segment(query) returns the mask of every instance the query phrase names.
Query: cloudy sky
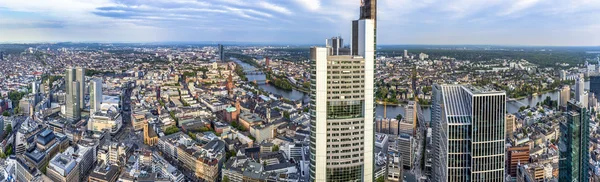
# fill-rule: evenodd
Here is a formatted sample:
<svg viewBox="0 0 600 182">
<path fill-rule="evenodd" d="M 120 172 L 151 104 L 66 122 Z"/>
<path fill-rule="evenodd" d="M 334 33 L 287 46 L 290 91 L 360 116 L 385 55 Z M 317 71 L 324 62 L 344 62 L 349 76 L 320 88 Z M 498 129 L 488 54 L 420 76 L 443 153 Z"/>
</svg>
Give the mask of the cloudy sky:
<svg viewBox="0 0 600 182">
<path fill-rule="evenodd" d="M 25 0 L 0 0 L 0 42 L 46 42 L 69 41 L 104 42 L 221 41 L 303 44 L 321 44 L 328 37 L 340 35 L 348 39 L 350 32 L 350 21 L 357 18 L 360 0 Z M 511 45 L 600 45 L 600 0 L 379 0 L 378 23 L 378 44 L 486 44 Z"/>
</svg>

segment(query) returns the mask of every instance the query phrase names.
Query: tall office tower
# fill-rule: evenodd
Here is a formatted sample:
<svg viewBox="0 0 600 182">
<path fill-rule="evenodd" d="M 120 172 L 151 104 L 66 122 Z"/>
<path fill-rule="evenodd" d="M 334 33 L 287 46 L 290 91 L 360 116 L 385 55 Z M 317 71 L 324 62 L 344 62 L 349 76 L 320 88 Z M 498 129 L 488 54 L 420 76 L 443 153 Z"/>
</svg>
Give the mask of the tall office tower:
<svg viewBox="0 0 600 182">
<path fill-rule="evenodd" d="M 66 97 L 66 109 L 65 114 L 67 119 L 74 120 L 79 120 L 81 116 L 79 102 L 80 104 L 80 91 L 79 86 L 80 86 L 79 82 L 76 81 L 76 70 L 73 68 L 67 68 L 66 73 L 65 79 Z"/>
<path fill-rule="evenodd" d="M 331 47 L 314 47 L 310 49 L 312 75 L 311 86 L 311 152 L 310 177 L 312 181 L 373 181 L 374 159 L 374 101 L 375 35 L 375 19 L 362 18 L 353 22 L 353 32 L 358 38 L 353 40 L 353 46 L 357 48 L 354 55 L 331 55 Z"/>
<path fill-rule="evenodd" d="M 417 102 L 413 101 L 409 101 L 407 105 L 405 107 L 405 113 L 404 118 L 405 122 L 409 123 L 412 125 L 411 132 L 406 134 L 414 135 L 413 134 L 415 131 L 416 133 L 417 119 L 417 113 L 418 107 L 420 107 Z"/>
<path fill-rule="evenodd" d="M 594 93 L 596 96 L 600 95 L 600 75 L 593 75 L 589 77 L 590 79 L 590 92 Z"/>
<path fill-rule="evenodd" d="M 578 102 L 583 102 L 584 88 L 584 80 L 583 75 L 580 75 L 576 78 L 575 83 L 575 100 Z"/>
<path fill-rule="evenodd" d="M 75 82 L 76 80 L 79 84 L 79 105 L 80 109 L 83 109 L 85 106 L 84 98 L 86 93 L 85 86 L 85 68 L 78 67 L 77 69 L 76 67 L 76 75 Z"/>
<path fill-rule="evenodd" d="M 567 108 L 567 121 L 560 124 L 561 135 L 559 143 L 560 156 L 559 167 L 559 181 L 589 181 L 588 166 L 589 168 L 589 153 L 588 149 L 589 139 L 589 127 L 590 113 L 587 107 L 582 106 L 580 103 L 569 102 Z"/>
<path fill-rule="evenodd" d="M 570 86 L 566 85 L 560 89 L 560 101 L 559 106 L 562 108 L 566 107 L 571 95 Z"/>
<path fill-rule="evenodd" d="M 360 13 L 359 20 L 354 20 L 352 23 L 352 36 L 351 55 L 359 55 L 361 34 L 359 30 L 360 24 L 359 26 L 359 21 L 369 19 L 373 21 L 373 52 L 373 56 L 375 56 L 377 30 L 377 25 L 376 21 L 377 13 L 377 0 L 361 0 Z"/>
<path fill-rule="evenodd" d="M 506 136 L 507 138 L 512 137 L 513 133 L 515 130 L 516 120 L 516 116 L 512 114 L 506 114 L 506 125 L 505 123 L 506 129 Z"/>
<path fill-rule="evenodd" d="M 218 52 L 219 60 L 223 62 L 225 61 L 224 50 L 224 46 L 221 44 L 219 44 L 218 47 Z"/>
<path fill-rule="evenodd" d="M 35 80 L 31 83 L 32 87 L 32 93 L 35 94 L 39 93 L 39 89 L 40 85 L 38 81 L 36 80 Z"/>
<path fill-rule="evenodd" d="M 469 86 L 453 85 L 442 85 L 434 84 L 432 99 L 432 125 L 434 137 L 434 145 L 432 173 L 432 181 L 446 181 L 450 182 L 461 181 L 471 181 L 500 182 L 504 181 L 505 167 L 505 130 L 506 96 L 505 92 L 486 90 Z"/>
<path fill-rule="evenodd" d="M 95 78 L 90 81 L 90 87 L 89 85 L 90 91 L 90 113 L 93 114 L 98 110 L 99 112 L 102 101 L 103 96 L 102 89 L 102 79 L 100 78 Z"/>
<path fill-rule="evenodd" d="M 339 37 L 332 37 L 332 38 L 327 40 L 327 47 L 331 47 L 331 51 L 330 55 L 340 55 L 340 50 L 343 46 L 343 38 L 342 40 L 341 36 L 337 36 Z"/>
<path fill-rule="evenodd" d="M 4 58 L 3 55 L 4 57 L 3 52 L 0 51 L 0 60 L 4 60 Z"/>
<path fill-rule="evenodd" d="M 404 58 L 408 58 L 408 51 L 406 50 L 404 50 L 403 58 L 404 56 Z"/>
</svg>

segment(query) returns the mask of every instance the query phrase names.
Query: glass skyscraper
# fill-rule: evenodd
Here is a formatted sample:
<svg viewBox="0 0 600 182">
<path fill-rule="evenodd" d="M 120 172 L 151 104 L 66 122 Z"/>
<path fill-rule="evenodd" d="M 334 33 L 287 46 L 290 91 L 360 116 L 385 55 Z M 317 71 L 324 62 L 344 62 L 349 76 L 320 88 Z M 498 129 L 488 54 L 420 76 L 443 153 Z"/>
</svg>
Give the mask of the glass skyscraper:
<svg viewBox="0 0 600 182">
<path fill-rule="evenodd" d="M 77 79 L 80 72 L 79 72 L 74 68 L 67 68 L 66 71 L 65 81 L 66 97 L 65 112 L 66 118 L 73 121 L 78 121 L 81 117 L 81 109 L 80 105 L 81 101 L 81 92 L 80 87 L 81 85 Z"/>
<path fill-rule="evenodd" d="M 469 86 L 455 85 L 442 85 L 434 84 L 432 99 L 432 119 L 431 123 L 434 143 L 432 181 L 438 181 L 459 182 L 463 181 L 504 182 L 505 166 L 505 133 L 506 97 L 505 92 L 488 90 Z"/>
<path fill-rule="evenodd" d="M 327 47 L 314 47 L 310 49 L 311 67 L 311 125 L 310 148 L 311 155 L 310 172 L 311 181 L 373 181 L 374 157 L 374 90 L 375 46 L 375 18 L 362 17 L 358 20 L 353 21 L 352 32 L 352 45 L 348 55 L 342 55 L 337 51 L 331 51 L 333 42 L 327 43 Z M 370 8 L 375 14 L 375 0 L 361 3 L 361 12 L 366 7 Z"/>
<path fill-rule="evenodd" d="M 560 124 L 561 135 L 559 143 L 560 156 L 559 167 L 559 181 L 571 182 L 578 181 L 589 181 L 588 166 L 589 168 L 589 154 L 588 150 L 589 140 L 589 125 L 590 113 L 587 107 L 581 105 L 580 103 L 572 101 L 568 103 L 567 110 L 567 121 Z"/>
</svg>

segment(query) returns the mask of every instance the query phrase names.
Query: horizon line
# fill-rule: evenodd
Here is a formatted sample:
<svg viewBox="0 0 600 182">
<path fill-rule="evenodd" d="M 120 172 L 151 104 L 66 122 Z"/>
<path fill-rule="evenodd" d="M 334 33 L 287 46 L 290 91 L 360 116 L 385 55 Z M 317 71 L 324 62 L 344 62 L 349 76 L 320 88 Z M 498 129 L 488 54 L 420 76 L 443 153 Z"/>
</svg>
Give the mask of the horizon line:
<svg viewBox="0 0 600 182">
<path fill-rule="evenodd" d="M 63 43 L 84 44 L 183 44 L 181 45 L 190 44 L 212 44 L 216 45 L 220 44 L 239 45 L 245 44 L 254 45 L 263 45 L 270 46 L 268 45 L 287 46 L 311 46 L 320 45 L 323 43 L 288 43 L 266 42 L 256 42 L 234 41 L 150 41 L 146 42 L 140 41 L 33 41 L 29 42 L 7 41 L 0 41 L 0 45 L 11 44 L 59 44 Z M 419 43 L 411 44 L 412 43 L 404 44 L 399 43 L 397 44 L 379 44 L 376 46 L 482 46 L 505 47 L 600 47 L 600 45 L 553 45 L 525 44 L 474 44 L 470 43 L 450 44 L 423 44 Z"/>
</svg>

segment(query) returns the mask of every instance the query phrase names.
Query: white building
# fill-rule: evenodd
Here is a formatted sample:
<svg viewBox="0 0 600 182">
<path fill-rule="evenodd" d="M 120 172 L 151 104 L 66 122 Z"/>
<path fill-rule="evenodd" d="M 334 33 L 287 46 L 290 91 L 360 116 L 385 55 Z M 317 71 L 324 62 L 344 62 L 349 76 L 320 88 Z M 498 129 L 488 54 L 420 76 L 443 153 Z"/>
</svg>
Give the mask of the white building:
<svg viewBox="0 0 600 182">
<path fill-rule="evenodd" d="M 90 81 L 90 87 L 89 85 L 90 91 L 90 112 L 93 113 L 100 110 L 101 104 L 103 100 L 102 89 L 102 82 L 101 78 L 95 78 Z"/>
<path fill-rule="evenodd" d="M 368 15 L 362 14 L 360 19 L 353 21 L 352 31 L 353 39 L 351 55 L 331 55 L 330 47 L 312 47 L 310 52 L 313 75 L 312 83 L 314 83 L 312 91 L 314 105 L 311 112 L 315 114 L 311 121 L 311 132 L 310 139 L 311 145 L 316 147 L 310 149 L 312 155 L 311 159 L 310 174 L 311 180 L 318 181 L 364 181 L 369 182 L 374 180 L 374 92 L 373 94 L 375 59 L 375 26 L 376 20 Z M 366 1 L 360 8 L 364 11 L 373 11 L 375 1 Z"/>
<path fill-rule="evenodd" d="M 428 59 L 429 57 L 430 56 L 424 53 L 420 53 L 419 55 L 419 59 L 422 60 Z"/>
</svg>

